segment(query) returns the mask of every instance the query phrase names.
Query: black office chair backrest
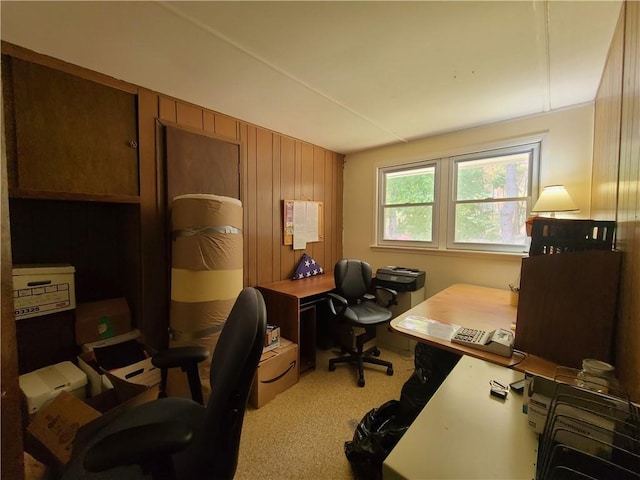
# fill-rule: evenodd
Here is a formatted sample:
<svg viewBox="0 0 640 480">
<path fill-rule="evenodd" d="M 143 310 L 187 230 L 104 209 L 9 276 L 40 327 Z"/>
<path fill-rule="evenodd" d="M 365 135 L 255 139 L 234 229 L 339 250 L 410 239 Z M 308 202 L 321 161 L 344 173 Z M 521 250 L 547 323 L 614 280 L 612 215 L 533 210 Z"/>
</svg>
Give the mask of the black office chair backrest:
<svg viewBox="0 0 640 480">
<path fill-rule="evenodd" d="M 356 259 L 342 259 L 335 264 L 334 271 L 334 277 L 337 290 L 349 303 L 353 303 L 362 298 L 369 290 L 372 280 L 372 274 L 371 267 L 367 262 Z"/>
<path fill-rule="evenodd" d="M 208 464 L 204 470 L 209 478 L 233 478 L 237 465 L 240 438 L 243 421 L 249 394 L 264 344 L 267 320 L 266 310 L 262 294 L 256 288 L 246 287 L 239 295 L 230 313 L 221 333 L 214 352 L 210 368 L 211 394 L 207 403 L 206 426 L 205 431 L 208 438 L 203 441 Z"/>
</svg>

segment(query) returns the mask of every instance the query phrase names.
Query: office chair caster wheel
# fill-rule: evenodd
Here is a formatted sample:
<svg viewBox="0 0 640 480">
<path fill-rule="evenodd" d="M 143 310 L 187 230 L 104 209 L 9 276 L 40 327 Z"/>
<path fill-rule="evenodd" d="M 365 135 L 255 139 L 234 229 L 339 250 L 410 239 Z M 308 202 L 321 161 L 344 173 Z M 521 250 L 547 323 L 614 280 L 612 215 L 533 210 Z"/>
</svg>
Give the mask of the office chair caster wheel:
<svg viewBox="0 0 640 480">
<path fill-rule="evenodd" d="M 329 368 L 328 366 L 329 371 L 335 371 L 336 367 L 334 364 L 329 364 Z"/>
<path fill-rule="evenodd" d="M 358 380 L 358 386 L 360 387 L 364 387 L 365 385 L 365 381 L 364 377 L 359 377 Z"/>
<path fill-rule="evenodd" d="M 388 376 L 392 376 L 394 372 L 393 369 L 394 368 L 388 367 L 386 372 Z"/>
<path fill-rule="evenodd" d="M 379 349 L 378 348 L 374 348 L 376 349 L 372 351 L 373 356 L 375 357 L 379 357 L 381 353 Z"/>
</svg>

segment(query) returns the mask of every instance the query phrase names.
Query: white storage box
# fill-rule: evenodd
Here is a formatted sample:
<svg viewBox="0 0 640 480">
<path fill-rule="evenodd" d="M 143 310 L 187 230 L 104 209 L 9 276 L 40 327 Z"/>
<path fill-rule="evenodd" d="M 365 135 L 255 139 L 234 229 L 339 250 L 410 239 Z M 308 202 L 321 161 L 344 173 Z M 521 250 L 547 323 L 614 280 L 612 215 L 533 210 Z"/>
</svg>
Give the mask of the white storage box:
<svg viewBox="0 0 640 480">
<path fill-rule="evenodd" d="M 136 340 L 142 335 L 138 329 L 135 329 L 130 332 L 106 339 L 91 343 L 82 345 L 83 352 L 78 357 L 78 365 L 86 374 L 88 378 L 90 396 L 95 396 L 113 387 L 107 376 L 98 367 L 93 350 L 96 348 L 114 345 L 131 340 Z M 112 370 L 109 372 L 118 377 L 131 383 L 143 385 L 150 387 L 157 386 L 160 382 L 160 370 L 153 366 L 151 362 L 151 357 L 147 359 L 133 363 L 125 367 Z"/>
<path fill-rule="evenodd" d="M 160 369 L 156 368 L 151 362 L 151 358 L 117 369 L 111 370 L 109 373 L 130 383 L 153 387 L 160 384 Z M 114 387 L 109 378 L 95 367 L 95 360 L 93 352 L 85 352 L 78 356 L 78 361 L 81 368 L 87 375 L 89 379 L 89 392 L 90 396 L 95 396 Z"/>
<path fill-rule="evenodd" d="M 26 396 L 29 414 L 37 413 L 43 406 L 56 397 L 62 391 L 66 391 L 73 394 L 80 399 L 85 399 L 86 395 L 87 375 L 72 363 L 68 361 L 42 368 L 19 376 L 19 386 Z"/>
<path fill-rule="evenodd" d="M 98 368 L 93 351 L 88 351 L 80 354 L 77 358 L 79 367 L 86 375 L 88 379 L 88 393 L 90 397 L 96 396 L 111 387 L 105 383 L 109 381 L 104 374 Z"/>
<path fill-rule="evenodd" d="M 118 369 L 111 370 L 110 373 L 115 376 L 131 383 L 152 387 L 156 386 L 160 384 L 160 374 L 161 370 L 152 364 L 151 358 L 146 359 Z M 107 377 L 106 382 L 111 383 Z"/>
<path fill-rule="evenodd" d="M 76 305 L 74 276 L 75 268 L 69 265 L 23 265 L 13 267 L 13 292 L 15 316 L 16 320 L 50 314 L 56 312 L 74 309 Z"/>
</svg>

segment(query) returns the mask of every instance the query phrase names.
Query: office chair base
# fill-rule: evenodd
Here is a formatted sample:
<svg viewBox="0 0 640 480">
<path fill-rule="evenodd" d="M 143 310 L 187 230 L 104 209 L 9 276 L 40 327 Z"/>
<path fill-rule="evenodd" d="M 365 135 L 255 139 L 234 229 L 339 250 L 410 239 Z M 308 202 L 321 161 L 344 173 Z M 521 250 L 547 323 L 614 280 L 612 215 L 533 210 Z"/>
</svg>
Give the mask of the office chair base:
<svg viewBox="0 0 640 480">
<path fill-rule="evenodd" d="M 377 347 L 373 347 L 363 352 L 355 351 L 347 351 L 348 355 L 341 357 L 329 359 L 329 371 L 334 371 L 338 363 L 349 363 L 357 365 L 358 369 L 358 386 L 363 387 L 365 386 L 364 372 L 364 363 L 374 364 L 387 367 L 386 373 L 388 376 L 392 376 L 394 372 L 392 363 L 374 357 L 380 356 L 380 351 Z"/>
</svg>

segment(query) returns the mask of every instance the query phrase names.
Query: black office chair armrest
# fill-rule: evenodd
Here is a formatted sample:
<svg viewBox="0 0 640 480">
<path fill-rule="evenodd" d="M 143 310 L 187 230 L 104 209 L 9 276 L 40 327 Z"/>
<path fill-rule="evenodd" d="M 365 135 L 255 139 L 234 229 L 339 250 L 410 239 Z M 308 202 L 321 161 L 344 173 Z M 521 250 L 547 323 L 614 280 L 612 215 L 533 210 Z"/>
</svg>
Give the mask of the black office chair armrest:
<svg viewBox="0 0 640 480">
<path fill-rule="evenodd" d="M 338 316 L 342 316 L 346 310 L 348 306 L 348 301 L 343 297 L 335 293 L 327 293 L 328 301 L 330 310 L 332 314 Z M 336 308 L 336 303 L 338 304 L 339 308 Z"/>
<path fill-rule="evenodd" d="M 184 347 L 175 347 L 160 351 L 152 356 L 152 364 L 158 368 L 169 368 L 178 367 L 185 368 L 192 364 L 197 364 L 207 359 L 210 353 L 206 347 L 198 346 L 186 346 Z"/>
<path fill-rule="evenodd" d="M 184 449 L 193 440 L 193 432 L 188 425 L 178 422 L 164 422 L 148 424 L 129 428 L 113 433 L 102 439 L 92 446 L 85 455 L 83 463 L 86 470 L 93 472 L 98 472 L 119 466 L 138 464 L 142 466 L 145 470 L 163 459 L 170 459 L 170 455 Z"/>
<path fill-rule="evenodd" d="M 385 307 L 389 307 L 393 305 L 397 305 L 397 291 L 389 288 L 380 286 L 375 286 L 376 298 L 378 303 Z M 383 296 L 389 298 L 388 302 L 385 303 L 383 300 Z"/>
<path fill-rule="evenodd" d="M 153 365 L 161 369 L 161 381 L 159 387 L 159 398 L 165 398 L 167 395 L 166 391 L 168 368 L 180 367 L 182 371 L 186 372 L 193 401 L 204 404 L 204 402 L 198 370 L 198 364 L 209 357 L 209 352 L 206 347 L 200 346 L 186 346 L 184 347 L 175 347 L 160 351 L 152 356 L 151 360 Z"/>
</svg>

